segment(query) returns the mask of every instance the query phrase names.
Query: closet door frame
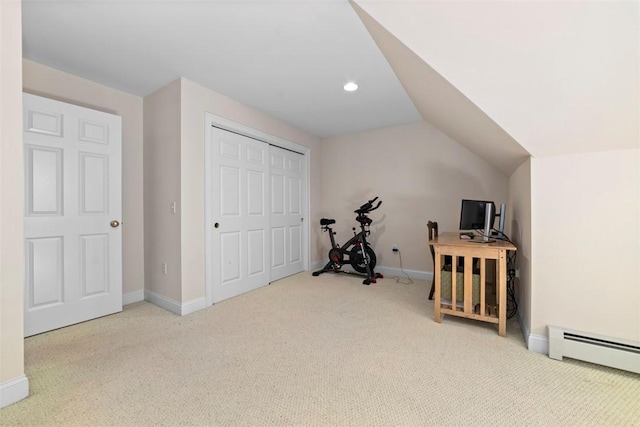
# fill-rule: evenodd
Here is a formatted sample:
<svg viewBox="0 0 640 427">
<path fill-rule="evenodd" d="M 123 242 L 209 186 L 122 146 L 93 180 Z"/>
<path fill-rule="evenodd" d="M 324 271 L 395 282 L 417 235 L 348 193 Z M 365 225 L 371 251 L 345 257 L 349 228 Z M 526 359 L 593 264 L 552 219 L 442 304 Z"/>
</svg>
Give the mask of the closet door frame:
<svg viewBox="0 0 640 427">
<path fill-rule="evenodd" d="M 203 195 L 205 203 L 205 294 L 207 307 L 213 304 L 213 287 L 214 273 L 211 244 L 215 220 L 212 207 L 211 192 L 211 176 L 212 172 L 211 157 L 212 142 L 210 128 L 215 127 L 262 141 L 268 144 L 296 152 L 304 155 L 305 169 L 304 183 L 306 195 L 303 202 L 303 211 L 304 219 L 302 231 L 303 235 L 303 270 L 308 272 L 310 263 L 310 203 L 311 190 L 310 183 L 310 148 L 269 134 L 247 126 L 210 113 L 205 113 L 204 127 L 205 137 L 205 159 L 205 194 Z"/>
</svg>

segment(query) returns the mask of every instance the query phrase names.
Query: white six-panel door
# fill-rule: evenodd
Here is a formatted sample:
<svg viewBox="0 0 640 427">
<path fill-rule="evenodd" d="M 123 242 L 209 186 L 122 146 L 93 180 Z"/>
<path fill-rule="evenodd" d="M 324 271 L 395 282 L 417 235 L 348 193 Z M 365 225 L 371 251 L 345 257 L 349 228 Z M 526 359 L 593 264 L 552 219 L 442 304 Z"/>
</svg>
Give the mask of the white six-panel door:
<svg viewBox="0 0 640 427">
<path fill-rule="evenodd" d="M 23 95 L 25 183 L 25 337 L 116 312 L 122 311 L 121 206 L 121 117 L 28 94 Z"/>
<path fill-rule="evenodd" d="M 269 284 L 269 185 L 268 181 L 269 167 L 269 145 L 253 139 L 220 129 L 210 127 L 210 171 L 207 175 L 211 181 L 207 186 L 212 190 L 207 196 L 211 205 L 209 223 L 205 225 L 211 229 L 211 240 L 207 256 L 211 257 L 213 280 L 213 290 L 212 301 L 217 302 Z"/>
<path fill-rule="evenodd" d="M 272 281 L 303 271 L 304 267 L 303 258 L 304 251 L 303 238 L 303 220 L 304 192 L 305 160 L 303 155 L 271 145 L 270 150 L 271 214 L 271 266 L 270 277 Z"/>
</svg>

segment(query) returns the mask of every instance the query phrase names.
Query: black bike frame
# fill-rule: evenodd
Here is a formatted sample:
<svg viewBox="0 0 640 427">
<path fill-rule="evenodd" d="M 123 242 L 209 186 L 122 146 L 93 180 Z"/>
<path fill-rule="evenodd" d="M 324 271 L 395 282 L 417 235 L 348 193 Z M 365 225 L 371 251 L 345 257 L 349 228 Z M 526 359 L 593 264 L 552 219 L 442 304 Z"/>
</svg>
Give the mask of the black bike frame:
<svg viewBox="0 0 640 427">
<path fill-rule="evenodd" d="M 370 231 L 365 229 L 365 225 L 361 223 L 360 226 L 361 230 L 362 231 L 356 234 L 350 239 L 341 247 L 336 243 L 333 230 L 329 225 L 325 226 L 325 230 L 329 232 L 332 249 L 336 249 L 340 251 L 343 255 L 349 255 L 351 246 L 356 246 L 358 242 L 362 248 L 366 247 L 368 244 L 366 238 L 366 234 L 370 233 Z M 368 265 L 368 260 L 366 256 L 363 258 Z M 355 231 L 355 227 L 353 230 Z"/>
<path fill-rule="evenodd" d="M 354 212 L 358 214 L 356 218 L 360 226 L 361 231 L 357 233 L 355 227 L 352 228 L 354 235 L 341 247 L 336 243 L 335 234 L 331 226 L 336 221 L 333 219 L 326 219 L 324 218 L 320 221 L 323 231 L 329 232 L 331 246 L 328 263 L 320 270 L 313 272 L 313 276 L 317 276 L 326 272 L 353 274 L 359 275 L 365 277 L 364 284 L 376 283 L 376 278 L 383 278 L 382 274 L 374 272 L 375 264 L 375 254 L 368 244 L 366 237 L 370 232 L 369 227 L 372 221 L 368 218 L 367 214 L 379 207 L 382 202 L 381 201 L 374 207 L 374 202 L 379 198 L 378 197 L 369 201 Z M 351 264 L 356 272 L 343 271 L 341 266 Z M 352 260 L 352 255 L 359 257 Z M 353 248 L 360 248 L 359 251 Z M 362 259 L 359 258 L 361 253 Z M 364 268 L 364 272 L 360 270 Z"/>
</svg>

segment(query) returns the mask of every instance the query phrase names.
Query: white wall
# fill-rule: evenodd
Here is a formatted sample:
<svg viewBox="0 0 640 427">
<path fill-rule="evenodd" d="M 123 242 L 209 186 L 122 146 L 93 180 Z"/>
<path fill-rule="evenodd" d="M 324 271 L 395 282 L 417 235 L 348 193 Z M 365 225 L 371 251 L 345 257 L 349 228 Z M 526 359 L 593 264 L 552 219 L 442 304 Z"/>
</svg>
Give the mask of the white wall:
<svg viewBox="0 0 640 427">
<path fill-rule="evenodd" d="M 369 199 L 379 195 L 384 204 L 370 215 L 373 220 L 371 237 L 380 267 L 400 268 L 399 259 L 391 250 L 394 243 L 398 245 L 402 255 L 403 269 L 433 272 L 433 264 L 427 242 L 427 220 L 437 220 L 441 231 L 458 231 L 461 202 L 463 198 L 489 200 L 506 204 L 508 196 L 508 177 L 426 122 L 421 122 L 324 139 L 322 154 L 322 216 L 337 219 L 336 229 L 339 244 L 352 236 L 351 227 L 357 225 L 353 211 Z M 330 246 L 327 233 L 320 233 L 319 223 L 313 223 L 314 229 L 321 237 L 325 255 Z"/>
<path fill-rule="evenodd" d="M 534 273 L 531 289 L 531 333 L 546 335 L 546 326 L 552 325 L 640 342 L 640 149 L 539 158 L 532 159 L 532 225 L 533 233 L 532 268 Z"/>
<path fill-rule="evenodd" d="M 95 83 L 25 59 L 23 63 L 23 79 L 24 91 L 57 100 L 122 116 L 122 214 L 123 258 L 123 294 L 140 293 L 144 288 L 144 242 L 143 209 L 143 107 L 142 98 Z"/>
<path fill-rule="evenodd" d="M 396 32 L 406 30 L 405 23 L 411 24 L 426 18 L 420 4 L 395 2 L 377 2 L 357 1 L 358 6 L 352 2 L 353 7 L 387 60 L 423 119 L 509 176 L 530 154 L 475 103 L 448 80 L 449 76 L 443 74 L 430 63 L 431 58 L 423 55 L 424 32 L 431 30 L 427 24 L 409 27 L 416 32 L 410 37 L 399 39 Z M 393 19 L 409 10 L 414 10 L 422 14 L 407 16 L 400 21 Z M 434 42 L 439 46 L 444 40 L 437 38 Z M 363 6 L 366 10 L 362 10 L 358 5 Z M 460 52 L 455 51 L 456 58 Z M 383 10 L 382 14 L 374 13 Z"/>
<path fill-rule="evenodd" d="M 355 0 L 355 2 L 476 105 L 530 153 L 535 156 L 601 151 L 636 147 L 639 139 L 638 112 L 640 105 L 640 57 L 639 53 L 640 3 L 635 1 L 398 1 Z M 472 125 L 469 117 L 459 117 L 464 126 Z"/>
<path fill-rule="evenodd" d="M 13 403 L 27 396 L 29 391 L 28 380 L 24 375 L 23 312 L 23 272 L 24 268 L 23 231 L 23 170 L 22 121 L 21 4 L 19 0 L 0 1 L 0 93 L 0 194 L 0 407 Z"/>
<path fill-rule="evenodd" d="M 524 336 L 528 343 L 530 349 L 535 344 L 530 344 L 531 318 L 531 261 L 532 257 L 531 252 L 532 229 L 531 224 L 531 159 L 528 159 L 509 177 L 508 225 L 508 235 L 517 247 L 515 268 L 519 270 L 519 278 L 515 279 L 515 290 L 518 303 L 518 314 Z"/>
</svg>

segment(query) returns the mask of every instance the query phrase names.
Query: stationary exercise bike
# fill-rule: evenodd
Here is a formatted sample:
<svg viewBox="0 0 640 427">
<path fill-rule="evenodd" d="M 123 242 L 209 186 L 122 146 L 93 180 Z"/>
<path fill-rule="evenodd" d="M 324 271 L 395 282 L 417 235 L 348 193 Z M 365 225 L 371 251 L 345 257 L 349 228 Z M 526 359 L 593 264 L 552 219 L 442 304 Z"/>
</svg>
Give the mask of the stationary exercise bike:
<svg viewBox="0 0 640 427">
<path fill-rule="evenodd" d="M 357 275 L 365 278 L 362 283 L 368 285 L 371 283 L 376 283 L 376 278 L 383 278 L 382 274 L 373 272 L 377 261 L 375 253 L 366 240 L 366 236 L 370 235 L 369 225 L 373 222 L 367 215 L 372 211 L 378 208 L 382 202 L 378 201 L 377 206 L 372 206 L 378 198 L 377 196 L 354 211 L 357 215 L 356 219 L 360 225 L 361 231 L 357 234 L 355 226 L 353 229 L 354 236 L 341 247 L 336 243 L 334 235 L 336 234 L 329 225 L 336 223 L 335 219 L 322 218 L 320 222 L 323 232 L 328 232 L 332 247 L 328 254 L 329 260 L 323 269 L 313 272 L 312 275 L 317 276 L 323 273 L 328 272 L 351 274 Z M 351 265 L 355 272 L 343 271 L 342 266 L 347 264 Z"/>
</svg>

